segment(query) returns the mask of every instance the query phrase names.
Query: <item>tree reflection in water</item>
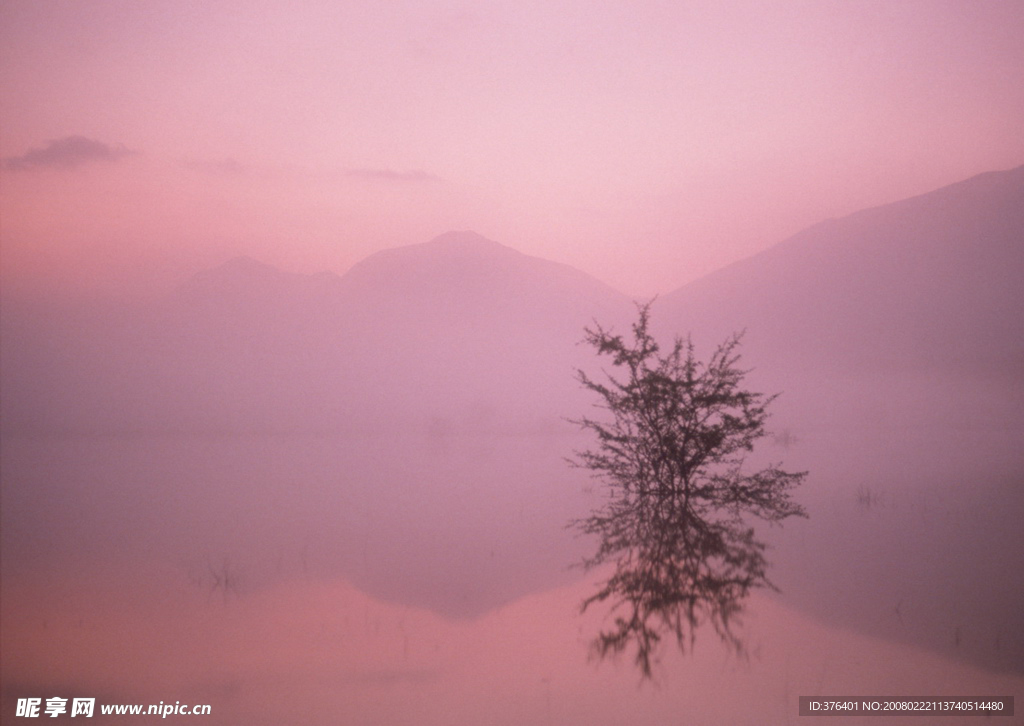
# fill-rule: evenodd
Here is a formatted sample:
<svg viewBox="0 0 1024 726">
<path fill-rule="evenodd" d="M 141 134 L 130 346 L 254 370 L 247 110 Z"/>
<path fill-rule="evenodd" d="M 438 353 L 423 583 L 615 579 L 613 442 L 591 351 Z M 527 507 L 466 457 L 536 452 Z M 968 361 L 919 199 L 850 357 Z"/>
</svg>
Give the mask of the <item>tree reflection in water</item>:
<svg viewBox="0 0 1024 726">
<path fill-rule="evenodd" d="M 806 512 L 790 498 L 792 490 L 802 482 L 807 473 L 788 473 L 773 465 L 749 474 L 743 472 L 744 456 L 766 432 L 767 407 L 775 397 L 742 390 L 744 371 L 737 368 L 739 335 L 721 344 L 706 364 L 697 360 L 691 343 L 677 338 L 671 351 L 663 357 L 649 330 L 649 304 L 640 306 L 631 343 L 599 327 L 586 330 L 586 341 L 623 373 L 598 382 L 579 370 L 580 384 L 599 395 L 599 406 L 611 415 L 603 420 L 584 418 L 575 423 L 597 435 L 597 448 L 577 453 L 575 465 L 592 470 L 607 483 L 608 500 L 588 517 L 572 523 L 580 532 L 600 538 L 596 554 L 582 562 L 588 570 L 613 563 L 615 571 L 582 606 L 583 611 L 595 603 L 609 601 L 615 614 L 614 627 L 599 634 L 592 647 L 600 657 L 623 652 L 632 642 L 636 647 L 636 663 L 645 678 L 652 675 L 652 658 L 664 634 L 672 634 L 684 652 L 687 639 L 692 646 L 698 626 L 708 622 L 723 641 L 740 653 L 744 647 L 734 628 L 746 597 L 754 587 L 773 587 L 767 576 L 765 547 L 747 521 L 752 516 L 774 524 Z"/>
</svg>

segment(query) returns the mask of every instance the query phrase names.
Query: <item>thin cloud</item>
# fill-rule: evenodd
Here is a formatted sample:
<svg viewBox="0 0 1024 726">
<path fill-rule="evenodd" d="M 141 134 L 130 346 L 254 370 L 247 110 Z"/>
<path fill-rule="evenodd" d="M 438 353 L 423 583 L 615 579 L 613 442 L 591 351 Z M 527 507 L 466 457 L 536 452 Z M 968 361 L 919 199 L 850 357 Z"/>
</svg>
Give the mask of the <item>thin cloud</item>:
<svg viewBox="0 0 1024 726">
<path fill-rule="evenodd" d="M 111 145 L 81 136 L 69 136 L 60 139 L 49 140 L 43 148 L 32 149 L 22 155 L 3 159 L 3 167 L 10 170 L 23 170 L 39 168 L 53 168 L 68 169 L 99 161 L 106 162 L 114 162 L 136 153 L 119 144 Z"/>
<path fill-rule="evenodd" d="M 385 169 L 361 168 L 357 169 L 346 169 L 344 173 L 349 177 L 361 179 L 394 182 L 428 182 L 439 181 L 439 178 L 422 170 L 400 171 Z"/>
<path fill-rule="evenodd" d="M 255 176 L 263 178 L 321 179 L 328 180 L 350 179 L 369 182 L 396 183 L 420 183 L 441 181 L 441 178 L 422 170 L 399 171 L 386 168 L 344 168 L 329 170 L 319 170 L 301 166 L 253 166 L 229 157 L 218 160 L 187 160 L 182 162 L 182 167 L 198 173 L 220 176 Z"/>
<path fill-rule="evenodd" d="M 248 174 L 251 171 L 250 168 L 233 158 L 228 158 L 217 160 L 189 160 L 182 162 L 183 166 L 190 170 L 208 174 L 232 176 L 240 176 Z"/>
</svg>

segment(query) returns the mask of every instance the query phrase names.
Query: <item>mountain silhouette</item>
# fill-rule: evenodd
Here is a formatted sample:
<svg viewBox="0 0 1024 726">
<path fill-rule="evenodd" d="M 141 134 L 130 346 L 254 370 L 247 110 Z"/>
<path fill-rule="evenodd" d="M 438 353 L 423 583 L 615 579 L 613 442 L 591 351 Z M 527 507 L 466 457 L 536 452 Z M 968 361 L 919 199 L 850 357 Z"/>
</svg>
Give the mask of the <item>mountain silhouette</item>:
<svg viewBox="0 0 1024 726">
<path fill-rule="evenodd" d="M 128 312 L 107 309 L 19 319 L 19 305 L 4 306 L 3 421 L 4 429 L 61 430 L 356 430 L 378 427 L 528 427 L 574 415 L 583 400 L 573 381 L 573 367 L 586 364 L 591 354 L 579 345 L 583 327 L 595 321 L 626 333 L 632 313 L 629 299 L 577 269 L 522 253 L 470 231 L 456 231 L 424 243 L 377 252 L 340 276 L 291 274 L 245 257 L 196 275 L 158 303 Z M 652 312 L 655 325 L 664 335 L 692 333 L 700 352 L 737 330 L 746 330 L 742 354 L 756 369 L 754 379 L 786 394 L 791 406 L 814 410 L 820 388 L 877 376 L 959 376 L 973 385 L 1018 385 L 1024 359 L 1024 295 L 1016 277 L 1024 265 L 1024 169 L 982 175 L 921 196 L 815 225 L 773 248 L 704 277 L 658 299 Z"/>
<path fill-rule="evenodd" d="M 820 223 L 763 252 L 718 271 L 662 297 L 659 306 L 671 324 L 717 339 L 732 330 L 747 329 L 747 349 L 754 355 L 792 363 L 803 359 L 848 370 L 869 366 L 878 369 L 932 369 L 976 375 L 1018 377 L 1024 368 L 1024 287 L 1019 282 L 1019 271 L 1024 268 L 1024 166 L 1010 171 L 987 173 L 924 195 Z"/>
<path fill-rule="evenodd" d="M 576 269 L 521 253 L 470 232 L 451 232 L 424 244 L 387 250 L 368 257 L 343 276 L 292 274 L 243 256 L 199 274 L 153 305 L 113 316 L 109 310 L 77 311 L 73 326 L 60 319 L 35 320 L 30 327 L 8 318 L 6 329 L 37 332 L 16 335 L 17 347 L 5 350 L 5 425 L 8 429 L 135 431 L 356 431 L 549 426 L 558 422 L 577 393 L 571 385 L 573 367 L 584 362 L 585 351 L 577 347 L 584 326 L 595 317 L 626 319 L 631 305 L 626 297 Z M 66 352 L 60 361 L 46 354 L 56 339 Z"/>
</svg>

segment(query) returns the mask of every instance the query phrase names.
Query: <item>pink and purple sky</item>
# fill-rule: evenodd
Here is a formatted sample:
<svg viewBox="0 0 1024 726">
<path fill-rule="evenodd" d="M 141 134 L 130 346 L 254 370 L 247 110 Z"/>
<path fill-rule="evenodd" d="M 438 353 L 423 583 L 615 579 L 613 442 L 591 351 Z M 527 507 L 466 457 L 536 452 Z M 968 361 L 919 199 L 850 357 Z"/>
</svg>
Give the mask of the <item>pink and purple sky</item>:
<svg viewBox="0 0 1024 726">
<path fill-rule="evenodd" d="M 176 0 L 8 0 L 0 5 L 0 206 L 3 283 L 18 291 L 131 292 L 158 289 L 242 253 L 295 272 L 343 271 L 377 249 L 426 241 L 447 229 L 471 229 L 522 251 L 573 265 L 632 295 L 663 292 L 773 244 L 817 221 L 924 192 L 982 172 L 1024 164 L 1024 3 L 963 0 L 759 3 L 712 0 L 626 3 L 562 0 L 539 3 L 410 1 L 372 4 L 343 1 L 183 3 Z"/>
</svg>

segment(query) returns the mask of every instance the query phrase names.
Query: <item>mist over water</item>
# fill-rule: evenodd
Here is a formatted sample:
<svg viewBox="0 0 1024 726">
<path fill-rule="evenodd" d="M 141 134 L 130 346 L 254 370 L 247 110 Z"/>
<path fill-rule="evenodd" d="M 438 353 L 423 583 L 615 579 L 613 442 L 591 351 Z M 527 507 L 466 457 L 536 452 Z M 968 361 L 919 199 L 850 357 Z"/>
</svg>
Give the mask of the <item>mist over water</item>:
<svg viewBox="0 0 1024 726">
<path fill-rule="evenodd" d="M 183 568 L 201 582 L 228 571 L 239 594 L 295 578 L 344 578 L 376 597 L 434 610 L 448 617 L 474 617 L 525 593 L 571 580 L 568 566 L 578 559 L 580 548 L 564 530 L 570 518 L 580 516 L 594 495 L 584 475 L 567 469 L 562 458 L 570 437 L 404 435 L 391 437 L 259 436 L 11 437 L 5 441 L 4 502 L 4 558 L 11 572 L 81 559 L 132 559 Z"/>
<path fill-rule="evenodd" d="M 812 516 L 767 533 L 773 579 L 782 592 L 752 597 L 740 629 L 751 657 L 736 658 L 707 629 L 698 631 L 694 652 L 681 657 L 670 644 L 662 648 L 652 684 L 643 685 L 629 658 L 600 663 L 588 660 L 588 645 L 608 616 L 597 607 L 580 617 L 580 601 L 593 592 L 592 580 L 569 568 L 593 547 L 564 528 L 567 520 L 586 514 L 601 490 L 560 459 L 579 436 L 325 437 L 5 437 L 2 497 L 4 708 L 28 694 L 95 697 L 106 703 L 171 701 L 212 704 L 214 723 L 276 723 L 302 714 L 302 722 L 457 723 L 654 723 L 686 713 L 712 722 L 795 723 L 797 695 L 1018 694 L 1024 657 L 1019 624 L 1021 552 L 1014 544 L 1022 506 L 1009 490 L 1014 480 L 1001 464 L 972 473 L 971 486 L 935 477 L 959 463 L 949 456 L 932 469 L 893 466 L 885 478 L 868 467 L 852 472 L 844 457 L 880 459 L 885 437 L 835 431 L 793 434 L 796 440 L 766 453 L 814 471 L 816 480 L 797 496 Z M 909 429 L 901 434 L 903 462 L 916 450 L 933 457 L 941 440 Z M 973 449 L 1002 447 L 987 434 L 963 432 Z"/>
</svg>

